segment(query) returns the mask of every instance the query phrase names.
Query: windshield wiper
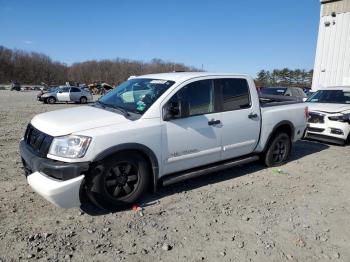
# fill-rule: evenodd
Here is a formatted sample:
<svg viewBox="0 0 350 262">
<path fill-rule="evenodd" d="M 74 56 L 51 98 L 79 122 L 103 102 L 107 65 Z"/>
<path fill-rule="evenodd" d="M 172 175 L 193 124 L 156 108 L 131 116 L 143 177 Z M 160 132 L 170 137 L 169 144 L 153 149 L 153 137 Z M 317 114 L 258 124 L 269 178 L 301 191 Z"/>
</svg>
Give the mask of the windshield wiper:
<svg viewBox="0 0 350 262">
<path fill-rule="evenodd" d="M 125 116 L 130 116 L 130 113 L 129 115 L 128 111 L 121 107 L 108 104 L 105 104 L 105 106 L 110 107 L 119 111 Z"/>
<path fill-rule="evenodd" d="M 123 114 L 125 117 L 130 116 L 130 115 L 127 110 L 124 109 L 124 108 L 116 106 L 109 104 L 107 104 L 98 100 L 95 102 L 97 103 L 103 107 L 104 108 L 111 108 L 116 110 Z"/>
</svg>

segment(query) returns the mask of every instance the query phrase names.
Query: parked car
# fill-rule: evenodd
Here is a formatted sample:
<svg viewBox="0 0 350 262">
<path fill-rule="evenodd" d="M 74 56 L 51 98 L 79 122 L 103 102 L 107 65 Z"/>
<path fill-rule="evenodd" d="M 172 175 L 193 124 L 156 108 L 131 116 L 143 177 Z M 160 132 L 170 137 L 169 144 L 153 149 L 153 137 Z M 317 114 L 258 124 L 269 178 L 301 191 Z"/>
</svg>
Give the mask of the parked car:
<svg viewBox="0 0 350 262">
<path fill-rule="evenodd" d="M 310 103 L 310 116 L 308 120 L 308 126 L 305 134 L 305 138 L 313 139 L 321 141 L 330 142 L 342 145 L 346 145 L 346 142 L 350 142 L 350 87 L 329 87 L 331 88 L 319 90 L 315 93 L 306 101 Z"/>
<path fill-rule="evenodd" d="M 260 94 L 263 95 L 277 95 L 294 97 L 300 100 L 305 101 L 306 101 L 307 97 L 307 96 L 301 88 L 295 87 L 268 87 L 260 89 Z"/>
<path fill-rule="evenodd" d="M 253 79 L 250 76 L 201 72 L 169 73 L 139 76 L 129 80 L 112 90 L 92 105 L 58 110 L 37 115 L 31 121 L 20 144 L 20 152 L 29 185 L 38 193 L 53 204 L 64 208 L 79 207 L 82 201 L 89 199 L 93 203 L 100 207 L 111 209 L 120 208 L 136 202 L 149 187 L 156 191 L 158 185 L 167 185 L 187 179 L 260 159 L 268 166 L 278 166 L 286 162 L 290 154 L 292 143 L 300 139 L 306 127 L 308 114 L 307 105 L 301 102 L 279 100 L 270 104 L 266 101 L 261 105 Z"/>
<path fill-rule="evenodd" d="M 38 94 L 37 99 L 45 103 L 52 104 L 58 102 L 78 102 L 84 104 L 93 101 L 93 97 L 90 91 L 88 90 L 84 90 L 77 87 L 76 87 L 63 86 L 51 89 L 47 92 L 46 93 Z"/>
</svg>

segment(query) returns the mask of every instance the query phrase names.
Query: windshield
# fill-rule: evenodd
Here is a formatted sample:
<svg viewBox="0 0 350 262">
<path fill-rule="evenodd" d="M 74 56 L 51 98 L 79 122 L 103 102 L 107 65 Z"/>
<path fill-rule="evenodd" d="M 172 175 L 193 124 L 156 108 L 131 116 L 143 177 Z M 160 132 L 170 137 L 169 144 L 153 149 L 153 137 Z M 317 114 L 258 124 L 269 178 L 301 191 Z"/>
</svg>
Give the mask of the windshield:
<svg viewBox="0 0 350 262">
<path fill-rule="evenodd" d="M 100 103 L 107 107 L 118 108 L 125 111 L 140 114 L 140 115 L 144 114 L 151 105 L 171 86 L 175 83 L 174 81 L 154 79 L 145 79 L 137 78 L 135 79 L 131 79 L 123 83 L 115 88 L 99 99 L 99 103 Z"/>
<path fill-rule="evenodd" d="M 262 94 L 269 95 L 284 95 L 287 89 L 288 88 L 265 88 L 261 89 L 260 93 Z"/>
<path fill-rule="evenodd" d="M 336 90 L 319 90 L 310 97 L 307 101 L 307 102 L 316 103 L 327 103 L 346 104 L 350 104 L 350 91 Z"/>
</svg>

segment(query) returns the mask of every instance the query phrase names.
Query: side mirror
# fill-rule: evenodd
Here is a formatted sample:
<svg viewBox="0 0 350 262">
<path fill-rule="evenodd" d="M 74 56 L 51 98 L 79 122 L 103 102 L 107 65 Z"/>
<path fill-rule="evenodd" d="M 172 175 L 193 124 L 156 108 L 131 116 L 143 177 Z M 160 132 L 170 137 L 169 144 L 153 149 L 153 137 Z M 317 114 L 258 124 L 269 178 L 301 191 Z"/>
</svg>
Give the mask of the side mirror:
<svg viewBox="0 0 350 262">
<path fill-rule="evenodd" d="M 181 118 L 185 118 L 189 116 L 189 103 L 184 101 L 180 101 L 170 103 L 164 107 L 163 115 L 163 119 L 164 121 L 168 121 L 172 119 Z"/>
</svg>

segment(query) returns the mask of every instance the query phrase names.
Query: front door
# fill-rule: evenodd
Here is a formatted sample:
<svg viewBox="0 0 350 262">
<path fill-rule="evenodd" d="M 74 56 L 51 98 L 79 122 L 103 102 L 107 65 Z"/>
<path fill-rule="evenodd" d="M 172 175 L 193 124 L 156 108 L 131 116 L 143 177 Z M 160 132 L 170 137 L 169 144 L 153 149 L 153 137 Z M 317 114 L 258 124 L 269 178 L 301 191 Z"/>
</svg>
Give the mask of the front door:
<svg viewBox="0 0 350 262">
<path fill-rule="evenodd" d="M 70 101 L 69 93 L 70 87 L 63 87 L 62 89 L 61 87 L 57 94 L 57 98 L 59 102 L 66 102 Z"/>
<path fill-rule="evenodd" d="M 164 167 L 163 173 L 167 174 L 211 163 L 219 161 L 221 156 L 221 126 L 219 122 L 221 114 L 216 112 L 214 85 L 214 80 L 200 80 L 188 84 L 178 91 L 168 102 L 169 103 L 182 99 L 188 102 L 189 106 L 189 116 L 185 118 L 180 117 L 163 122 L 162 129 L 162 152 Z"/>
</svg>

